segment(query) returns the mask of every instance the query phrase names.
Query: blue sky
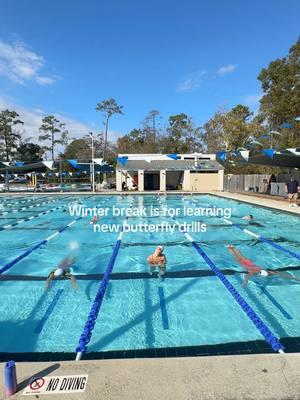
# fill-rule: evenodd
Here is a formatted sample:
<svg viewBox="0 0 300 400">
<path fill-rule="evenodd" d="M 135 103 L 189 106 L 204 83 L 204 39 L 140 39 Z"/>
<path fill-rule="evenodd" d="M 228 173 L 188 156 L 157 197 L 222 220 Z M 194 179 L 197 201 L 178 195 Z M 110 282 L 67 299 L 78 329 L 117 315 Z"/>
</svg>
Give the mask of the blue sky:
<svg viewBox="0 0 300 400">
<path fill-rule="evenodd" d="M 272 60 L 286 55 L 291 45 L 295 43 L 299 34 L 300 4 L 298 0 L 252 0 L 248 2 L 241 0 L 212 0 L 208 2 L 197 0 L 174 1 L 165 0 L 139 1 L 113 0 L 106 2 L 87 0 L 51 0 L 16 0 L 12 2 L 0 0 L 1 14 L 0 37 L 0 107 L 15 107 L 21 114 L 26 124 L 25 128 L 28 135 L 36 136 L 41 117 L 45 114 L 55 114 L 66 122 L 73 136 L 79 136 L 91 129 L 96 131 L 102 128 L 102 116 L 94 110 L 97 102 L 113 96 L 124 108 L 124 116 L 117 116 L 111 120 L 111 138 L 127 133 L 141 122 L 150 109 L 159 109 L 166 120 L 169 115 L 184 112 L 192 116 L 197 124 L 202 124 L 221 108 L 229 108 L 239 103 L 247 104 L 256 111 L 261 90 L 257 76 L 260 70 Z"/>
</svg>

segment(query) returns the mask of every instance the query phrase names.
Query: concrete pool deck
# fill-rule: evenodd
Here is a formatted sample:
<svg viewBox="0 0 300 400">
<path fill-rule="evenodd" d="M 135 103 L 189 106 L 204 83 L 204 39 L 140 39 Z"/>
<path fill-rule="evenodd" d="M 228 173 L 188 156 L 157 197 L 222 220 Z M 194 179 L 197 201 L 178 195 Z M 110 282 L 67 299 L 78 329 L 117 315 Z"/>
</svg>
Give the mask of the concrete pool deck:
<svg viewBox="0 0 300 400">
<path fill-rule="evenodd" d="M 278 210 L 295 214 L 300 215 L 300 207 L 289 207 L 288 201 L 282 198 L 267 196 L 263 196 L 265 197 L 254 195 L 241 193 L 223 192 L 211 192 L 211 194 L 221 197 L 235 200 L 250 203 L 250 204 L 262 206 Z"/>
<path fill-rule="evenodd" d="M 129 400 L 208 400 L 212 399 L 233 400 L 293 400 L 300 399 L 300 354 L 263 354 L 256 355 L 180 358 L 106 360 L 94 361 L 37 363 L 17 363 L 17 374 L 20 391 L 9 399 L 27 398 L 21 395 L 29 378 L 33 376 L 38 376 L 40 371 L 47 369 L 51 371 L 47 376 L 88 374 L 88 381 L 85 393 L 79 393 L 43 395 L 32 395 L 36 398 L 46 399 L 99 400 L 97 399 L 114 400 L 120 399 Z M 1 391 L 0 398 L 5 399 L 3 392 L 3 371 L 0 376 Z"/>
</svg>

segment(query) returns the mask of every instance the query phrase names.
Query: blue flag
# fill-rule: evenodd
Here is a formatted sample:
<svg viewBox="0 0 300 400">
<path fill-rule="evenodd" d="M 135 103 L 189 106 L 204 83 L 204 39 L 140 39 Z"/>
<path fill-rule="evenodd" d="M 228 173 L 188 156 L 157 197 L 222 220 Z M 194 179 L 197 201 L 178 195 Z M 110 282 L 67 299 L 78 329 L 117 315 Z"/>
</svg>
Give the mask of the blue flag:
<svg viewBox="0 0 300 400">
<path fill-rule="evenodd" d="M 281 128 L 285 128 L 290 129 L 294 126 L 292 124 L 288 123 L 287 124 L 286 122 L 282 124 L 281 127 Z"/>
<path fill-rule="evenodd" d="M 264 154 L 266 154 L 269 158 L 273 158 L 274 154 L 276 151 L 273 149 L 264 149 L 262 150 Z"/>
<path fill-rule="evenodd" d="M 179 159 L 179 156 L 176 154 L 167 154 L 167 158 L 168 157 L 175 160 Z"/>
<path fill-rule="evenodd" d="M 124 157 L 117 157 L 117 161 L 123 166 L 125 166 L 128 160 L 128 157 L 126 156 L 122 156 Z"/>
<path fill-rule="evenodd" d="M 224 162 L 226 160 L 227 156 L 227 155 L 226 151 L 220 151 L 216 153 L 216 157 L 220 160 Z"/>
<path fill-rule="evenodd" d="M 72 167 L 76 169 L 77 168 L 78 168 L 77 164 L 77 160 L 73 159 L 67 161 L 69 162 L 69 163 Z"/>
</svg>

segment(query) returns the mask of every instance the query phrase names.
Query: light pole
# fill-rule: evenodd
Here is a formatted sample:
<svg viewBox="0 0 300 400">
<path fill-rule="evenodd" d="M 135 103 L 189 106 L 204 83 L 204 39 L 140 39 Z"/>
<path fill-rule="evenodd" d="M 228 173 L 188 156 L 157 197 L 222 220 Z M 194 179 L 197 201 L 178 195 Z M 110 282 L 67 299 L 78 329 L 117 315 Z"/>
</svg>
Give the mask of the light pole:
<svg viewBox="0 0 300 400">
<path fill-rule="evenodd" d="M 93 133 L 91 132 L 89 132 L 89 134 L 91 137 L 92 156 L 92 162 L 91 166 L 92 166 L 91 170 L 92 176 L 92 191 L 95 192 L 95 183 L 94 166 L 94 142 Z"/>
</svg>

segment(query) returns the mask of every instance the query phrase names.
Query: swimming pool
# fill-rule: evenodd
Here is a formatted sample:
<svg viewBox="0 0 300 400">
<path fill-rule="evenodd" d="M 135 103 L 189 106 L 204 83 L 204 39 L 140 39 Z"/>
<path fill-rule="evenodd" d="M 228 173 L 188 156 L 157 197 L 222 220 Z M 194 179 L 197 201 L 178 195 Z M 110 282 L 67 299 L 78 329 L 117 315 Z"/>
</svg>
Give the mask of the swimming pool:
<svg viewBox="0 0 300 400">
<path fill-rule="evenodd" d="M 227 289 L 184 233 L 175 228 L 173 235 L 169 232 L 124 232 L 99 314 L 96 320 L 85 358 L 143 357 L 249 353 L 273 351 L 262 335 Z M 0 316 L 1 330 L 0 355 L 2 359 L 12 358 L 24 360 L 74 359 L 76 350 L 102 278 L 111 260 L 120 232 L 94 232 L 89 217 L 81 218 L 66 211 L 79 197 L 68 195 L 0 198 L 0 224 L 1 246 L 0 252 L 1 290 Z M 222 217 L 176 215 L 178 223 L 200 222 L 207 225 L 206 232 L 189 232 L 190 236 L 209 260 L 221 271 L 232 286 L 285 347 L 286 351 L 300 351 L 300 284 L 295 281 L 276 277 L 258 277 L 251 279 L 246 288 L 242 287 L 243 269 L 227 250 L 227 245 L 232 244 L 256 264 L 266 269 L 287 270 L 300 278 L 299 249 L 300 233 L 298 216 L 210 195 L 171 195 L 158 197 L 153 195 L 107 196 L 79 196 L 84 206 L 120 209 L 126 207 L 140 207 L 148 210 L 152 207 L 175 209 L 206 207 L 230 208 L 232 225 Z M 61 279 L 53 281 L 50 290 L 45 290 L 46 277 L 60 261 L 71 254 L 76 260 L 73 271 L 77 278 L 78 290 L 73 290 L 68 280 Z M 162 281 L 156 275 L 150 276 L 146 259 L 158 245 L 164 245 L 167 259 L 167 275 Z M 129 216 L 128 224 L 149 223 L 161 226 L 165 223 L 175 223 L 171 216 L 150 216 Z M 100 223 L 122 227 L 124 217 L 109 215 L 100 217 Z M 253 222 L 247 222 L 241 217 L 250 214 L 254 216 Z M 271 242 L 260 240 L 254 235 L 273 240 Z"/>
</svg>

